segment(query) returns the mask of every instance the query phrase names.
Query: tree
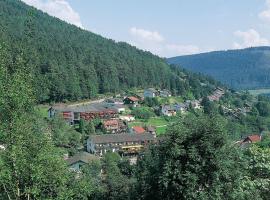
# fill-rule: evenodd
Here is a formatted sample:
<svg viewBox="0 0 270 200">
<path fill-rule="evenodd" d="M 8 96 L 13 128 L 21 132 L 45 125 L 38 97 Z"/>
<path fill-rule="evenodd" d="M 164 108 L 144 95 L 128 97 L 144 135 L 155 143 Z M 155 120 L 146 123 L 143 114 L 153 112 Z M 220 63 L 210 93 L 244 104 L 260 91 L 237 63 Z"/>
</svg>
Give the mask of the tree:
<svg viewBox="0 0 270 200">
<path fill-rule="evenodd" d="M 95 134 L 95 125 L 93 121 L 92 121 L 88 122 L 88 123 L 85 128 L 85 132 L 87 135 L 91 135 Z"/>
<path fill-rule="evenodd" d="M 204 113 L 209 115 L 210 114 L 215 112 L 216 110 L 215 111 L 215 107 L 214 103 L 209 100 L 208 97 L 205 97 L 202 99 L 202 103 L 201 103 L 203 107 Z"/>
<path fill-rule="evenodd" d="M 256 105 L 256 107 L 260 115 L 266 117 L 270 115 L 270 103 L 266 101 L 259 101 Z"/>
<path fill-rule="evenodd" d="M 0 127 L 1 140 L 6 146 L 6 150 L 0 153 L 0 199 L 53 199 L 68 198 L 68 192 L 66 192 L 67 173 L 66 166 L 59 151 L 53 145 L 50 139 L 47 127 L 44 124 L 35 114 L 34 109 L 34 92 L 32 86 L 32 68 L 27 64 L 23 58 L 23 51 L 19 51 L 12 60 L 12 62 L 7 60 L 6 54 L 1 45 L 0 52 L 1 61 L 0 66 L 0 109 L 1 107 L 0 118 L 1 122 Z"/>
<path fill-rule="evenodd" d="M 122 200 L 129 199 L 130 197 L 130 189 L 132 185 L 131 179 L 123 174 L 122 173 L 118 165 L 121 161 L 119 160 L 121 159 L 119 155 L 115 153 L 107 153 L 104 158 L 103 161 L 103 168 L 105 176 L 105 178 L 104 182 L 106 186 L 107 190 L 107 199 L 116 200 Z"/>
<path fill-rule="evenodd" d="M 226 133 L 224 127 L 223 122 L 216 117 L 210 118 L 203 115 L 198 118 L 187 118 L 168 129 L 168 136 L 162 145 L 158 148 L 150 151 L 142 160 L 139 164 L 138 176 L 139 194 L 141 194 L 141 199 L 150 199 L 153 197 L 156 199 L 222 199 L 226 196 L 226 199 L 245 199 L 242 195 L 240 184 L 241 172 L 239 164 L 239 152 L 231 146 L 226 138 Z"/>
<path fill-rule="evenodd" d="M 83 166 L 80 175 L 73 173 L 70 178 L 69 188 L 72 189 L 72 194 L 70 198 L 72 199 L 89 200 L 89 199 L 93 200 L 97 200 L 106 198 L 106 189 L 105 185 L 102 180 L 101 167 L 102 167 L 100 161 L 92 161 L 92 162 L 88 164 Z"/>
<path fill-rule="evenodd" d="M 143 107 L 141 108 L 134 108 L 131 113 L 137 118 L 140 119 L 148 120 L 151 117 L 155 116 L 154 112 L 150 110 L 150 108 Z"/>
<path fill-rule="evenodd" d="M 265 200 L 269 199 L 270 193 L 270 189 L 269 191 L 270 185 L 270 149 L 268 148 L 262 148 L 254 144 L 251 148 L 247 149 L 246 154 L 245 152 L 246 158 L 246 165 L 245 169 L 247 170 L 247 174 L 244 179 L 242 185 L 243 183 L 243 190 L 247 191 L 255 199 L 261 200 L 259 199 Z"/>
<path fill-rule="evenodd" d="M 68 151 L 72 156 L 76 152 L 78 148 L 82 146 L 83 142 L 81 141 L 82 135 L 78 132 L 72 127 L 67 124 L 61 116 L 56 116 L 56 117 L 52 119 L 49 123 L 51 128 L 51 134 L 53 143 L 58 147 L 64 148 L 68 150 Z"/>
</svg>

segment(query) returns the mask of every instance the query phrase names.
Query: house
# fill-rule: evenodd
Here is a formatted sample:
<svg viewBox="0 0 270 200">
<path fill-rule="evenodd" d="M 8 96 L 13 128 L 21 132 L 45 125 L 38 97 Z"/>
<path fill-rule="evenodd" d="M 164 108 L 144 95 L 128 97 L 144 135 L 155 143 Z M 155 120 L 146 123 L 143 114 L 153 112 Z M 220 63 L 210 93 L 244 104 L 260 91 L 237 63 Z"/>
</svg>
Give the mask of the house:
<svg viewBox="0 0 270 200">
<path fill-rule="evenodd" d="M 108 119 L 117 117 L 118 112 L 117 108 L 114 107 L 105 103 L 93 103 L 91 104 L 80 105 L 72 106 L 58 106 L 52 107 L 48 110 L 48 114 L 50 118 L 54 117 L 57 114 L 61 115 L 68 124 L 72 125 L 78 123 L 82 119 L 88 121 L 92 120 L 96 118 L 104 119 Z"/>
<path fill-rule="evenodd" d="M 134 107 L 137 107 L 139 104 L 139 99 L 137 97 L 131 96 L 130 97 L 126 97 L 124 100 L 124 104 Z"/>
<path fill-rule="evenodd" d="M 169 116 L 175 116 L 177 112 L 176 108 L 174 106 L 168 105 L 165 105 L 161 106 L 161 111 L 162 115 Z"/>
<path fill-rule="evenodd" d="M 172 105 L 173 109 L 175 109 L 176 112 L 185 113 L 187 110 L 189 105 L 186 103 L 179 103 L 181 104 L 175 103 L 176 104 Z"/>
<path fill-rule="evenodd" d="M 251 135 L 246 137 L 242 142 L 243 143 L 254 143 L 262 141 L 261 140 L 261 135 L 260 135 L 254 134 L 256 135 Z"/>
<path fill-rule="evenodd" d="M 147 88 L 149 89 L 145 89 L 144 91 L 144 95 L 145 99 L 146 97 L 153 98 L 157 96 L 158 96 L 158 91 L 156 89 L 152 88 Z"/>
<path fill-rule="evenodd" d="M 250 146 L 250 144 L 260 142 L 261 140 L 261 135 L 255 134 L 253 135 L 247 136 L 247 137 L 240 141 L 237 141 L 235 144 L 239 145 L 242 149 L 243 148 Z"/>
<path fill-rule="evenodd" d="M 111 119 L 109 120 L 104 120 L 103 122 L 103 126 L 106 131 L 112 133 L 119 133 L 126 132 L 127 130 L 127 126 L 126 122 L 123 121 L 118 119 Z"/>
<path fill-rule="evenodd" d="M 170 91 L 165 89 L 163 91 L 162 89 L 159 93 L 161 98 L 162 97 L 171 97 L 172 96 Z"/>
<path fill-rule="evenodd" d="M 135 126 L 131 128 L 131 133 L 136 134 L 142 134 L 146 132 L 146 130 L 142 127 L 139 126 Z"/>
<path fill-rule="evenodd" d="M 148 126 L 146 129 L 147 132 L 151 134 L 155 137 L 156 137 L 156 129 L 152 126 Z"/>
<path fill-rule="evenodd" d="M 149 133 L 137 134 L 128 134 L 125 133 L 121 134 L 111 134 L 93 135 L 89 136 L 88 140 L 87 141 L 87 152 L 102 156 L 103 155 L 107 152 L 117 152 L 123 156 L 129 156 L 127 155 L 137 154 L 144 150 L 148 145 L 155 142 L 155 139 L 153 135 Z"/>
<path fill-rule="evenodd" d="M 217 89 L 213 92 L 213 94 L 208 96 L 208 99 L 211 101 L 219 101 L 221 97 L 225 94 L 225 91 L 221 88 L 217 87 L 219 88 L 215 88 Z"/>
<path fill-rule="evenodd" d="M 103 123 L 103 125 L 106 131 L 109 132 L 114 133 L 118 132 L 120 128 L 119 124 L 119 120 L 115 119 L 110 119 L 112 120 L 105 120 Z"/>
<path fill-rule="evenodd" d="M 71 170 L 76 171 L 80 171 L 81 167 L 86 164 L 90 164 L 89 163 L 99 159 L 99 158 L 92 154 L 85 152 L 81 152 L 67 159 L 66 160 L 67 164 Z"/>
<path fill-rule="evenodd" d="M 201 104 L 199 100 L 191 100 L 193 101 L 189 101 L 189 106 L 190 104 L 192 108 L 197 109 L 201 109 L 202 108 Z"/>
<path fill-rule="evenodd" d="M 127 115 L 123 116 L 119 116 L 119 120 L 120 119 L 124 121 L 131 122 L 131 121 L 135 121 L 135 117 L 131 115 Z"/>
</svg>

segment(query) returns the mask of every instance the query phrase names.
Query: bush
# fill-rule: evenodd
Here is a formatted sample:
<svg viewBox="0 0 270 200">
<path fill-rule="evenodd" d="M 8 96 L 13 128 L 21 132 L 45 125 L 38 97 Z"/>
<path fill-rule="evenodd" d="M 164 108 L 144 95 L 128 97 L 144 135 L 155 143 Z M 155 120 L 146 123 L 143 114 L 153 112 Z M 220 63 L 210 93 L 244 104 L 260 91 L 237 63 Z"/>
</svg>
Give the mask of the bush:
<svg viewBox="0 0 270 200">
<path fill-rule="evenodd" d="M 151 109 L 143 107 L 141 108 L 134 108 L 131 113 L 133 115 L 137 118 L 140 119 L 148 120 L 151 117 L 155 116 L 154 112 Z"/>
</svg>

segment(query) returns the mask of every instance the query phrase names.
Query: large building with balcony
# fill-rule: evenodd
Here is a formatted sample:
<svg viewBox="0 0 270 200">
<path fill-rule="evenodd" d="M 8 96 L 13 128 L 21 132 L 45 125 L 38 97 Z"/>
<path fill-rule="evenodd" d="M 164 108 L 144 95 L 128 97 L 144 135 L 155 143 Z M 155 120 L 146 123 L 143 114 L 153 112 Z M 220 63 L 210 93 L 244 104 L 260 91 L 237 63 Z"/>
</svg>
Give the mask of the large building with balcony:
<svg viewBox="0 0 270 200">
<path fill-rule="evenodd" d="M 138 154 L 144 150 L 149 144 L 152 144 L 156 142 L 156 138 L 150 133 L 136 134 L 129 134 L 123 133 L 125 134 L 112 134 L 94 135 L 90 136 L 87 141 L 87 151 L 94 154 L 101 156 L 103 155 L 107 152 L 118 152 L 119 154 L 123 156 L 134 155 Z"/>
</svg>

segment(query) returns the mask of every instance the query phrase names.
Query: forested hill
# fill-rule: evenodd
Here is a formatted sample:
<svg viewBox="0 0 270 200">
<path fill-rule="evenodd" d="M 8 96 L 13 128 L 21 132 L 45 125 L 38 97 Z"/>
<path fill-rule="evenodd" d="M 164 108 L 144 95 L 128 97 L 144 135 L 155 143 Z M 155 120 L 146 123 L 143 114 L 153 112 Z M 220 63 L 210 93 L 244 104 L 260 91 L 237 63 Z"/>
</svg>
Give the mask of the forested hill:
<svg viewBox="0 0 270 200">
<path fill-rule="evenodd" d="M 0 0 L 0 43 L 4 42 L 12 54 L 18 46 L 24 48 L 24 57 L 35 66 L 35 85 L 39 102 L 71 100 L 75 100 L 94 97 L 98 93 L 116 92 L 133 87 L 141 87 L 143 88 L 152 86 L 180 91 L 183 87 L 181 80 L 171 68 L 166 61 L 148 52 L 143 51 L 122 42 L 116 42 L 76 27 L 51 16 L 25 4 L 18 0 Z"/>
<path fill-rule="evenodd" d="M 270 47 L 256 47 L 247 49 L 235 50 L 221 51 L 185 56 L 181 56 L 168 59 L 168 62 L 181 65 L 183 67 L 192 71 L 199 72 L 209 75 L 234 88 L 239 89 L 255 89 L 259 88 L 270 87 Z"/>
</svg>

